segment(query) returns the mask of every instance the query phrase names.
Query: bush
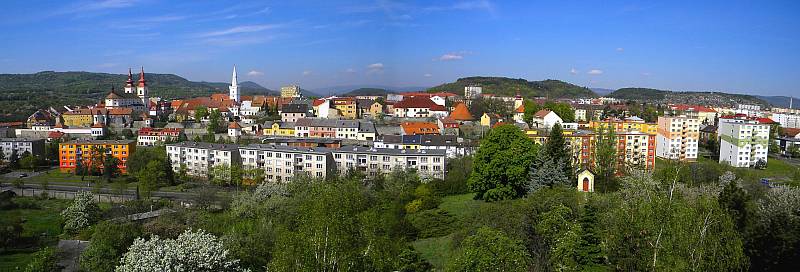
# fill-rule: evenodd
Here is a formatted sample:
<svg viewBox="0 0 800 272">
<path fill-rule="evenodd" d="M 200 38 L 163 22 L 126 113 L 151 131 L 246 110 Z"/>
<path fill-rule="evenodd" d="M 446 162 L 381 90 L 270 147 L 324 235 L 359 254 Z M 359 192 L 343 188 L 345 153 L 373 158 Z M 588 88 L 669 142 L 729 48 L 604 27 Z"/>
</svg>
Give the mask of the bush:
<svg viewBox="0 0 800 272">
<path fill-rule="evenodd" d="M 428 210 L 409 215 L 409 220 L 414 227 L 419 230 L 419 238 L 437 237 L 447 235 L 459 229 L 457 219 L 445 211 L 436 209 L 432 210 Z"/>
<path fill-rule="evenodd" d="M 60 269 L 57 265 L 57 253 L 55 249 L 51 247 L 47 247 L 35 253 L 34 252 L 31 262 L 27 266 L 25 270 L 27 272 L 41 272 L 60 271 Z"/>
</svg>

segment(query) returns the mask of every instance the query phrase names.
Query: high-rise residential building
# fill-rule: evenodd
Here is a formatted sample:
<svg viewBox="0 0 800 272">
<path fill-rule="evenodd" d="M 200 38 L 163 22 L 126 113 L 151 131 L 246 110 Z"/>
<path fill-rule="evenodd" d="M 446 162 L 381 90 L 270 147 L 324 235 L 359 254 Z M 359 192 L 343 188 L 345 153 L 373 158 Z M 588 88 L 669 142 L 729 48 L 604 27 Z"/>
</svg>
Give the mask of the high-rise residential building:
<svg viewBox="0 0 800 272">
<path fill-rule="evenodd" d="M 15 150 L 19 157 L 23 156 L 26 152 L 34 156 L 44 156 L 44 139 L 37 139 L 15 138 L 0 138 L 0 150 L 4 155 L 3 157 L 8 161 Z"/>
<path fill-rule="evenodd" d="M 782 128 L 800 128 L 800 114 L 773 113 L 772 113 L 770 117 L 770 119 L 774 120 L 775 122 L 779 123 Z"/>
<path fill-rule="evenodd" d="M 699 131 L 700 122 L 698 118 L 694 118 L 683 115 L 678 116 L 660 116 L 657 121 L 656 154 L 658 157 L 675 160 L 686 161 L 696 161 L 698 153 Z"/>
<path fill-rule="evenodd" d="M 618 160 L 618 170 L 623 170 L 631 168 L 640 169 L 651 171 L 655 169 L 655 165 L 656 135 L 637 131 L 628 131 L 626 132 L 618 132 L 616 136 L 618 144 L 617 148 Z"/>
<path fill-rule="evenodd" d="M 653 135 L 657 134 L 657 130 L 658 126 L 656 123 L 647 123 L 642 119 L 636 116 L 632 116 L 624 119 L 610 118 L 600 121 L 589 121 L 589 127 L 596 130 L 601 127 L 610 127 L 614 128 L 617 133 L 633 131 L 637 131 Z"/>
<path fill-rule="evenodd" d="M 217 144 L 197 142 L 187 142 L 171 144 L 166 144 L 166 150 L 174 171 L 178 173 L 183 167 L 188 175 L 200 178 L 208 178 L 210 170 L 217 165 L 232 165 L 241 163 L 238 146 L 233 144 Z"/>
<path fill-rule="evenodd" d="M 102 161 L 96 161 L 99 156 L 99 152 L 103 152 L 107 156 L 112 156 L 118 159 L 118 167 L 122 173 L 127 173 L 127 160 L 131 154 L 135 152 L 136 145 L 136 141 L 132 140 L 76 140 L 60 143 L 59 146 L 59 163 L 61 172 L 75 172 L 76 167 L 80 165 L 88 167 L 95 163 L 102 164 Z"/>
<path fill-rule="evenodd" d="M 721 118 L 718 124 L 717 131 L 720 147 L 719 162 L 728 164 L 734 167 L 746 167 L 755 166 L 760 160 L 766 165 L 768 153 L 770 129 L 770 125 L 759 123 L 759 121 L 745 118 Z"/>
<path fill-rule="evenodd" d="M 472 86 L 465 86 L 464 97 L 467 99 L 474 99 L 481 95 L 482 93 L 482 87 L 478 86 L 470 85 Z"/>
<path fill-rule="evenodd" d="M 301 97 L 301 94 L 299 85 L 293 85 L 295 84 L 281 87 L 281 97 L 288 98 L 294 98 Z"/>
<path fill-rule="evenodd" d="M 167 142 L 173 141 L 177 141 L 184 132 L 182 128 L 157 128 L 143 127 L 138 131 L 137 144 L 139 146 L 154 146 L 158 144 L 163 144 Z"/>
</svg>

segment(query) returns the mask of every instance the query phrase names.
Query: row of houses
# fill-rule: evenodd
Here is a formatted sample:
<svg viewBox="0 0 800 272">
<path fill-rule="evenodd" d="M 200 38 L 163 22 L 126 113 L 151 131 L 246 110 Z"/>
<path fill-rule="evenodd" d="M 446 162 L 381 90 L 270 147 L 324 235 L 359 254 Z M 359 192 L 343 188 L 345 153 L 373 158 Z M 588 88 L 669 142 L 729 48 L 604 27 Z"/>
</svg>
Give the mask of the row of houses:
<svg viewBox="0 0 800 272">
<path fill-rule="evenodd" d="M 166 145 L 167 153 L 175 171 L 185 170 L 187 174 L 200 178 L 207 178 L 215 165 L 240 165 L 245 169 L 262 169 L 266 181 L 286 182 L 296 175 L 302 174 L 317 178 L 324 178 L 354 170 L 360 171 L 371 177 L 398 169 L 415 169 L 422 178 L 445 178 L 446 150 L 380 148 L 357 146 L 342 146 L 338 148 L 293 146 L 274 144 L 252 144 L 244 146 L 193 142 L 182 142 Z"/>
</svg>

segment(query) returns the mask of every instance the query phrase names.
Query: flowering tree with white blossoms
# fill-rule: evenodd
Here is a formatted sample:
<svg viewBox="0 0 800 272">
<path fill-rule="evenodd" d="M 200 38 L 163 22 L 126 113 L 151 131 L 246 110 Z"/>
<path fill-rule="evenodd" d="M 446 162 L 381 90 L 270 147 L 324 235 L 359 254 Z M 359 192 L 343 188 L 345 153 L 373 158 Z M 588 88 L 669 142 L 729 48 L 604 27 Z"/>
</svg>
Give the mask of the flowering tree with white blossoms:
<svg viewBox="0 0 800 272">
<path fill-rule="evenodd" d="M 61 215 L 65 222 L 64 229 L 68 231 L 76 231 L 88 226 L 97 221 L 100 215 L 100 208 L 94 201 L 93 193 L 86 191 L 81 191 L 76 194 L 72 204 L 62 211 Z"/>
<path fill-rule="evenodd" d="M 161 239 L 154 234 L 149 241 L 138 237 L 123 256 L 120 265 L 116 267 L 116 272 L 172 271 L 176 272 L 189 271 L 243 271 L 238 264 L 239 260 L 229 260 L 229 252 L 215 236 L 202 230 L 194 231 L 189 229 L 174 239 Z"/>
</svg>

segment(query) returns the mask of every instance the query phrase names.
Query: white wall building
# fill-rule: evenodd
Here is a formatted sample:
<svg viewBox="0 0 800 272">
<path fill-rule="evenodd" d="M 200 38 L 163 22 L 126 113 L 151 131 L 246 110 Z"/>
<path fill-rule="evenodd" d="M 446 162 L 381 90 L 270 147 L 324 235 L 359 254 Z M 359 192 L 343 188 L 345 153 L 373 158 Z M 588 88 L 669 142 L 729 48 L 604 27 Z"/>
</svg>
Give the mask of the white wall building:
<svg viewBox="0 0 800 272">
<path fill-rule="evenodd" d="M 253 144 L 241 147 L 239 151 L 242 162 L 243 168 L 248 169 L 254 169 L 259 168 L 264 170 L 265 181 L 282 182 L 289 182 L 293 176 L 300 174 L 305 174 L 313 178 L 323 178 L 336 173 L 336 165 L 329 149 L 320 147 L 308 148 L 310 147 L 299 147 L 270 144 Z"/>
<path fill-rule="evenodd" d="M 770 118 L 774 121 L 779 123 L 781 127 L 786 128 L 800 128 L 800 115 L 794 114 L 777 113 L 773 113 Z"/>
<path fill-rule="evenodd" d="M 445 177 L 446 153 L 444 150 L 408 149 L 380 149 L 372 147 L 350 146 L 343 146 L 342 148 L 333 150 L 333 156 L 340 173 L 345 173 L 351 169 L 356 169 L 362 171 L 369 177 L 373 177 L 383 173 L 384 174 L 396 169 L 408 170 L 411 169 L 416 169 L 418 175 L 424 179 L 437 178 L 442 179 Z"/>
<path fill-rule="evenodd" d="M 216 165 L 225 165 L 240 164 L 241 160 L 239 154 L 237 145 L 227 144 L 216 144 L 197 142 L 186 142 L 166 145 L 167 154 L 172 164 L 173 169 L 176 173 L 180 171 L 181 167 L 185 167 L 187 174 L 199 178 L 207 178 L 209 173 L 210 169 Z"/>
<path fill-rule="evenodd" d="M 482 94 L 482 87 L 478 86 L 465 86 L 465 90 L 464 95 L 466 99 L 474 99 L 476 98 Z"/>
<path fill-rule="evenodd" d="M 37 139 L 15 138 L 0 138 L 0 152 L 3 152 L 5 160 L 9 160 L 9 159 L 15 149 L 20 158 L 23 154 L 23 153 L 27 152 L 35 156 L 44 156 L 44 139 Z"/>
<path fill-rule="evenodd" d="M 718 125 L 717 134 L 719 138 L 720 149 L 719 162 L 728 164 L 734 167 L 749 167 L 754 166 L 760 160 L 767 161 L 769 143 L 770 125 L 766 124 L 759 124 L 756 120 L 738 119 L 720 119 Z"/>
</svg>

